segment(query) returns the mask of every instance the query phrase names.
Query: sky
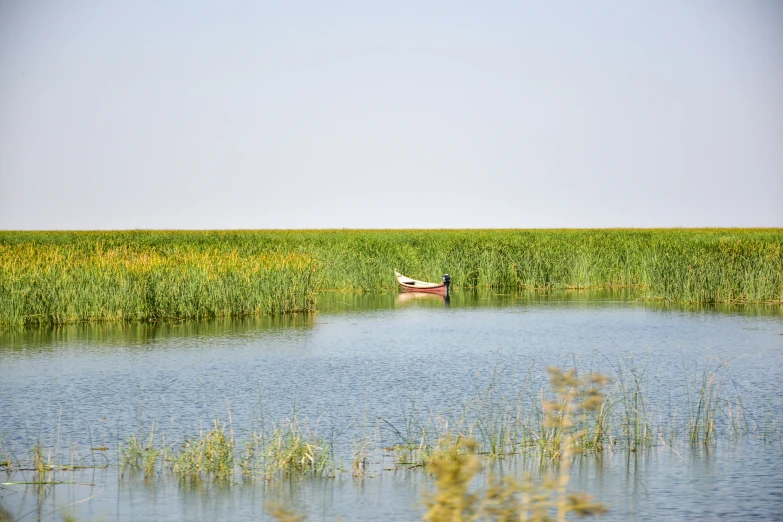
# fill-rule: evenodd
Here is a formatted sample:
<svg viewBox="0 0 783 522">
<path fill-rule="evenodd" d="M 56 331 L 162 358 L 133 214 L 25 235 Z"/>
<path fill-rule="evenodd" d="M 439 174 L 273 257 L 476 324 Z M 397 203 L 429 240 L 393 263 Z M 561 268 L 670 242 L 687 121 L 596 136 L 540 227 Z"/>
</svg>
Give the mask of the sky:
<svg viewBox="0 0 783 522">
<path fill-rule="evenodd" d="M 656 227 L 783 227 L 783 3 L 773 1 L 415 2 L 112 1 L 0 0 L 0 229 L 511 228 Z"/>
</svg>

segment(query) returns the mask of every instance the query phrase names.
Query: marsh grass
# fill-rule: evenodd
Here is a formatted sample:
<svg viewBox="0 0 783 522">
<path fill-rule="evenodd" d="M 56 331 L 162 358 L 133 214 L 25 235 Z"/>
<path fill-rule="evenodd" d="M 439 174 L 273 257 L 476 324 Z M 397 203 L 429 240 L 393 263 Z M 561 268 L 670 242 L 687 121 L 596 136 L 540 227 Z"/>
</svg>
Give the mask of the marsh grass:
<svg viewBox="0 0 783 522">
<path fill-rule="evenodd" d="M 553 520 L 551 515 L 556 514 L 557 521 L 564 521 L 570 512 L 582 516 L 602 514 L 607 508 L 583 493 L 568 492 L 572 456 L 582 451 L 584 439 L 590 434 L 584 427 L 588 412 L 599 410 L 604 401 L 601 389 L 609 380 L 599 374 L 580 379 L 574 370 L 564 372 L 557 368 L 549 368 L 550 380 L 555 395 L 543 404 L 545 415 L 544 428 L 549 430 L 547 451 L 559 462 L 559 473 L 549 475 L 538 485 L 529 475 L 520 480 L 510 477 L 500 480 L 491 475 L 486 489 L 471 488 L 471 484 L 481 469 L 481 462 L 476 454 L 477 444 L 474 440 L 448 437 L 437 444 L 438 449 L 427 464 L 427 470 L 435 478 L 435 492 L 425 495 L 427 511 L 422 520 L 437 522 L 480 520 L 496 520 L 501 521 L 524 520 L 540 521 Z"/>
<path fill-rule="evenodd" d="M 652 425 L 654 416 L 652 412 L 653 408 L 647 399 L 644 387 L 647 381 L 646 370 L 638 370 L 630 360 L 625 365 L 618 363 L 616 369 L 619 388 L 618 392 L 619 396 L 618 402 L 622 412 L 622 435 L 631 451 L 652 446 L 654 442 Z"/>
<path fill-rule="evenodd" d="M 43 481 L 46 472 L 52 469 L 52 466 L 49 458 L 44 459 L 44 452 L 40 443 L 36 443 L 31 450 L 31 458 L 32 466 L 38 476 Z"/>
<path fill-rule="evenodd" d="M 60 324 L 101 321 L 151 321 L 193 319 L 313 311 L 315 303 L 316 264 L 309 256 L 293 253 L 244 257 L 233 251 L 221 253 L 183 248 L 167 255 L 156 251 L 140 252 L 124 246 L 107 249 L 99 242 L 87 251 L 80 251 L 74 245 L 46 246 L 9 246 L 0 244 L 0 324 L 13 325 Z"/>
<path fill-rule="evenodd" d="M 497 368 L 495 368 L 489 383 L 484 389 L 477 388 L 474 398 L 469 407 L 475 411 L 474 429 L 478 434 L 478 440 L 482 441 L 482 451 L 491 457 L 496 458 L 515 453 L 518 445 L 525 445 L 524 437 L 520 431 L 520 420 L 522 412 L 519 407 L 514 408 L 514 401 L 507 400 L 505 396 L 497 393 L 496 384 L 498 379 Z M 530 372 L 516 395 L 520 396 L 525 393 Z M 520 401 L 516 406 L 522 406 Z"/>
<path fill-rule="evenodd" d="M 32 325 L 100 321 L 149 321 L 300 312 L 314 310 L 316 293 L 324 290 L 373 292 L 396 290 L 392 269 L 421 280 L 438 280 L 443 273 L 451 273 L 454 290 L 489 288 L 540 290 L 633 287 L 643 299 L 682 303 L 783 303 L 783 232 L 779 229 L 671 229 L 665 230 L 429 230 L 341 231 L 252 231 L 0 232 L 0 325 Z"/>
<path fill-rule="evenodd" d="M 271 424 L 261 416 L 236 441 L 230 407 L 227 422 L 215 419 L 195 436 L 167 445 L 165 433 L 157 433 L 154 420 L 148 433 L 141 428 L 118 446 L 116 454 L 119 467 L 142 471 L 146 478 L 166 471 L 188 481 L 217 480 L 228 482 L 237 478 L 266 480 L 309 475 L 332 477 L 346 470 L 358 478 L 374 472 L 380 448 L 391 453 L 395 468 L 425 468 L 435 461 L 470 453 L 489 462 L 520 455 L 537 459 L 542 470 L 554 465 L 568 473 L 573 457 L 582 454 L 600 455 L 604 450 L 634 452 L 659 446 L 674 449 L 679 445 L 714 445 L 720 440 L 735 442 L 749 438 L 767 441 L 777 440 L 777 421 L 768 408 L 758 417 L 748 411 L 729 370 L 729 362 L 710 359 L 698 368 L 684 371 L 683 390 L 669 390 L 678 400 L 665 406 L 650 399 L 651 379 L 646 368 L 637 368 L 629 356 L 612 367 L 611 378 L 590 372 L 549 368 L 548 379 L 536 375 L 532 366 L 520 381 L 496 369 L 482 385 L 474 384 L 471 393 L 443 414 L 420 408 L 413 398 L 401 404 L 402 412 L 394 421 L 381 417 L 372 431 L 363 420 L 364 431 L 352 430 L 352 441 L 339 442 L 340 458 L 351 459 L 347 470 L 335 456 L 335 448 L 342 430 L 328 438 L 295 414 Z M 72 446 L 68 458 L 60 458 L 59 428 L 57 441 L 49 445 L 36 441 L 23 462 L 17 461 L 4 443 L 2 454 L 10 470 L 34 471 L 40 482 L 52 481 L 54 472 L 109 466 L 109 457 L 103 454 L 96 462 L 95 450 L 85 456 Z"/>
<path fill-rule="evenodd" d="M 146 443 L 141 436 L 132 435 L 127 441 L 122 451 L 120 466 L 129 468 L 133 470 L 143 470 L 144 475 L 148 477 L 154 475 L 157 462 L 159 457 L 165 453 L 165 442 L 162 448 L 156 447 L 154 443 L 154 429 Z"/>
<path fill-rule="evenodd" d="M 226 426 L 216 419 L 209 431 L 202 430 L 197 438 L 188 439 L 183 442 L 179 450 L 173 457 L 173 463 L 172 470 L 182 478 L 199 480 L 205 476 L 221 480 L 228 480 L 234 476 L 234 441 L 232 436 L 226 433 Z"/>
<path fill-rule="evenodd" d="M 268 480 L 279 474 L 299 474 L 308 473 L 323 475 L 334 472 L 335 468 L 333 445 L 327 438 L 310 430 L 305 423 L 300 423 L 294 414 L 290 419 L 286 419 L 278 425 L 273 425 L 269 431 L 263 430 L 251 433 L 244 446 L 244 451 L 240 465 L 243 475 L 247 478 L 261 477 Z"/>
<path fill-rule="evenodd" d="M 766 441 L 777 439 L 777 429 L 778 421 L 771 414 L 769 410 L 765 410 L 763 418 L 763 423 L 760 430 L 758 430 L 760 434 L 759 437 Z M 758 429 L 757 426 L 754 430 Z"/>
<path fill-rule="evenodd" d="M 370 456 L 375 451 L 377 444 L 377 436 L 370 436 L 365 432 L 357 439 L 353 443 L 351 463 L 352 472 L 354 477 L 361 477 L 368 473 L 370 469 Z M 380 430 L 376 429 L 376 433 Z"/>
<path fill-rule="evenodd" d="M 396 465 L 404 467 L 426 466 L 430 462 L 445 434 L 475 441 L 477 454 L 495 459 L 522 454 L 535 454 L 545 461 L 559 460 L 565 444 L 574 451 L 599 453 L 606 450 L 635 452 L 661 445 L 671 447 L 681 444 L 714 444 L 720 439 L 736 441 L 749 436 L 771 441 L 776 433 L 776 425 L 768 415 L 756 422 L 746 409 L 743 400 L 730 374 L 728 360 L 716 364 L 710 358 L 700 371 L 686 375 L 682 390 L 670 390 L 682 400 L 674 404 L 651 401 L 649 389 L 651 381 L 646 369 L 635 366 L 632 357 L 613 366 L 612 377 L 590 373 L 580 374 L 575 368 L 561 374 L 550 374 L 550 386 L 531 386 L 530 371 L 517 386 L 500 391 L 507 376 L 495 371 L 483 386 L 476 386 L 471 397 L 465 401 L 461 410 L 442 416 L 418 409 L 412 400 L 401 412 L 401 420 L 396 424 L 381 418 L 387 451 L 393 452 Z M 566 395 L 561 394 L 564 383 L 579 383 Z M 553 422 L 553 411 L 560 415 L 562 422 Z"/>
</svg>

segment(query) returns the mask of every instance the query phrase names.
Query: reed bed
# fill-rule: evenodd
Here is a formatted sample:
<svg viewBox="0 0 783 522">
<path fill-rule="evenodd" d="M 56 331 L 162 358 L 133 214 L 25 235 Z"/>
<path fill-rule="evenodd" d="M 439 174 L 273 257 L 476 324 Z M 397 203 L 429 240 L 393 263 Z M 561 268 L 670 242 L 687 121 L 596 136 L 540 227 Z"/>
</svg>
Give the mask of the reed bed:
<svg viewBox="0 0 783 522">
<path fill-rule="evenodd" d="M 554 230 L 240 231 L 0 232 L 0 325 L 51 324 L 93 321 L 143 321 L 313 311 L 318 291 L 394 291 L 393 269 L 419 279 L 438 280 L 443 273 L 451 273 L 455 291 L 479 288 L 548 289 L 633 287 L 643 299 L 688 303 L 783 303 L 783 232 L 779 229 L 670 229 L 662 230 Z"/>
<path fill-rule="evenodd" d="M 174 320 L 313 311 L 315 304 L 316 263 L 308 256 L 296 253 L 243 256 L 236 251 L 197 250 L 188 245 L 171 252 L 135 250 L 127 246 L 107 247 L 99 241 L 83 251 L 78 243 L 62 245 L 0 244 L 0 325 L 38 325 L 101 321 L 143 321 Z"/>
</svg>

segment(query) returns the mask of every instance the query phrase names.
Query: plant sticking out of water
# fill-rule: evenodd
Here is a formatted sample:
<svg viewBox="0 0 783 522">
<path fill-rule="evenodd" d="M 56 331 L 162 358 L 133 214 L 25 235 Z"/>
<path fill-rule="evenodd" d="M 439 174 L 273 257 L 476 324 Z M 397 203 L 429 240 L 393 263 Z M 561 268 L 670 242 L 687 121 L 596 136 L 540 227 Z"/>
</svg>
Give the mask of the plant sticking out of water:
<svg viewBox="0 0 783 522">
<path fill-rule="evenodd" d="M 487 386 L 476 388 L 472 396 L 463 402 L 461 411 L 451 411 L 445 416 L 417 409 L 414 401 L 402 411 L 402 422 L 394 423 L 381 418 L 383 429 L 394 441 L 385 448 L 394 452 L 397 465 L 415 467 L 427 464 L 440 438 L 447 432 L 474 439 L 478 444 L 477 452 L 497 459 L 507 455 L 538 451 L 543 458 L 556 458 L 568 436 L 573 435 L 572 440 L 580 449 L 601 452 L 607 444 L 633 452 L 660 444 L 673 447 L 681 438 L 691 443 L 713 443 L 719 435 L 734 440 L 752 433 L 772 432 L 759 424 L 751 431 L 742 397 L 735 386 L 736 396 L 726 398 L 727 383 L 733 382 L 725 362 L 713 370 L 705 370 L 702 379 L 686 379 L 682 403 L 668 408 L 668 414 L 658 414 L 662 406 L 650 400 L 647 392 L 650 382 L 646 368 L 640 369 L 631 362 L 620 362 L 614 370 L 615 382 L 610 388 L 608 377 L 587 375 L 582 379 L 574 369 L 551 381 L 551 389 L 542 388 L 533 394 L 527 379 L 517 389 L 505 387 L 500 376 L 493 374 Z M 554 409 L 563 419 L 562 423 L 555 422 L 551 413 Z M 560 387 L 570 384 L 568 395 L 562 396 Z M 571 395 L 578 399 L 574 404 L 570 402 Z M 570 404 L 575 410 L 562 409 Z M 773 426 L 770 420 L 764 426 Z M 516 394 L 516 399 L 506 399 Z"/>
<path fill-rule="evenodd" d="M 479 520 L 544 522 L 553 520 L 552 513 L 556 512 L 560 521 L 570 512 L 580 516 L 599 515 L 606 511 L 606 507 L 582 493 L 572 492 L 561 497 L 557 480 L 546 478 L 538 484 L 529 474 L 520 479 L 508 477 L 501 480 L 494 476 L 489 477 L 488 486 L 485 490 L 471 489 L 471 485 L 481 468 L 481 463 L 471 448 L 471 441 L 463 441 L 459 451 L 448 451 L 428 464 L 428 469 L 435 477 L 435 492 L 424 497 L 428 509 L 422 519 L 426 521 L 439 522 L 472 521 Z"/>
<path fill-rule="evenodd" d="M 543 396 L 542 407 L 544 418 L 541 427 L 543 435 L 538 442 L 543 451 L 553 459 L 563 457 L 585 449 L 599 449 L 605 435 L 609 407 L 601 390 L 611 381 L 607 376 L 591 374 L 583 378 L 578 376 L 575 368 L 566 372 L 554 367 L 549 367 L 550 381 L 555 397 L 548 399 Z"/>
<path fill-rule="evenodd" d="M 768 409 L 764 412 L 764 416 L 762 426 L 760 432 L 760 437 L 765 441 L 771 441 L 775 439 L 777 435 L 777 420 L 773 417 Z"/>
<path fill-rule="evenodd" d="M 50 463 L 45 461 L 43 455 L 43 451 L 42 447 L 40 443 L 36 443 L 33 447 L 31 452 L 31 456 L 32 466 L 39 478 L 39 480 L 43 482 L 46 471 L 51 469 Z"/>
<path fill-rule="evenodd" d="M 548 478 L 539 486 L 527 475 L 522 481 L 511 478 L 501 481 L 491 476 L 488 488 L 484 491 L 471 490 L 471 484 L 482 467 L 476 454 L 477 442 L 468 439 L 447 437 L 439 442 L 427 465 L 427 470 L 435 476 L 435 492 L 425 498 L 428 510 L 423 519 L 434 522 L 473 520 L 551 520 L 551 513 L 556 512 L 558 521 L 564 521 L 568 513 L 575 513 L 581 516 L 604 513 L 606 509 L 603 505 L 592 501 L 586 494 L 568 492 L 569 475 L 573 456 L 595 441 L 595 430 L 590 439 L 588 412 L 600 412 L 605 403 L 601 389 L 610 381 L 599 374 L 580 379 L 574 370 L 564 372 L 557 368 L 549 368 L 550 380 L 555 397 L 542 403 L 545 416 L 543 427 L 549 431 L 545 439 L 549 453 L 559 464 L 559 476 Z"/>
<path fill-rule="evenodd" d="M 514 401 L 498 394 L 496 386 L 499 376 L 496 369 L 493 373 L 489 383 L 485 388 L 477 390 L 471 409 L 475 411 L 474 420 L 472 430 L 477 433 L 483 452 L 493 458 L 499 458 L 517 451 L 517 445 L 525 446 L 522 418 L 523 396 L 526 390 L 530 374 L 530 370 L 517 394 L 518 398 L 515 408 Z"/>
<path fill-rule="evenodd" d="M 449 437 L 437 445 L 439 449 L 427 465 L 427 469 L 435 478 L 435 493 L 424 497 L 428 508 L 427 512 L 423 518 L 435 522 L 469 520 L 474 519 L 479 501 L 479 494 L 470 490 L 470 485 L 480 469 L 480 462 L 475 453 L 477 442 L 459 438 L 454 440 Z"/>
<path fill-rule="evenodd" d="M 369 471 L 369 457 L 376 444 L 376 439 L 369 436 L 365 433 L 353 444 L 352 461 L 352 471 L 354 477 L 362 477 Z"/>
<path fill-rule="evenodd" d="M 532 521 L 551 521 L 553 512 L 557 513 L 557 520 L 563 521 L 569 512 L 582 516 L 602 514 L 607 508 L 583 493 L 567 492 L 564 486 L 568 480 L 568 470 L 562 468 L 558 478 L 547 477 L 539 484 L 529 475 L 525 475 L 521 480 L 510 477 L 501 480 L 494 476 L 489 477 L 488 486 L 485 490 L 470 488 L 483 465 L 475 452 L 478 445 L 474 440 L 449 438 L 440 448 L 427 465 L 427 470 L 435 476 L 435 492 L 425 495 L 424 501 L 428 509 L 422 520 L 434 522 L 446 522 L 484 520 L 509 521 L 525 520 Z"/>
<path fill-rule="evenodd" d="M 631 360 L 624 366 L 618 363 L 617 370 L 620 397 L 618 402 L 622 405 L 622 414 L 621 433 L 623 438 L 626 442 L 630 451 L 635 451 L 641 448 L 647 448 L 653 445 L 653 431 L 651 427 L 651 409 L 644 392 L 644 387 L 647 381 L 646 370 L 639 370 Z"/>
<path fill-rule="evenodd" d="M 245 445 L 245 451 L 240 463 L 244 477 L 251 478 L 259 474 L 269 480 L 278 473 L 301 473 L 310 472 L 321 475 L 325 474 L 334 469 L 333 446 L 326 438 L 315 436 L 306 426 L 300 425 L 295 415 L 278 426 L 274 426 L 270 432 L 252 433 Z"/>
<path fill-rule="evenodd" d="M 391 434 L 394 442 L 384 441 L 384 449 L 393 451 L 396 466 L 423 467 L 441 456 L 447 444 L 455 444 L 465 453 L 465 440 L 475 441 L 471 451 L 480 457 L 500 458 L 514 453 L 539 456 L 544 467 L 554 463 L 567 472 L 574 455 L 584 451 L 600 452 L 606 445 L 633 451 L 660 443 L 672 447 L 678 442 L 708 444 L 726 436 L 732 442 L 751 435 L 769 441 L 777 436 L 775 419 L 768 409 L 762 418 L 747 412 L 738 390 L 735 397 L 727 393 L 733 383 L 726 362 L 716 365 L 710 362 L 699 378 L 686 373 L 684 393 L 676 390 L 681 402 L 670 408 L 670 419 L 668 427 L 653 413 L 660 405 L 651 404 L 647 392 L 650 377 L 627 362 L 614 369 L 615 380 L 611 388 L 607 377 L 550 368 L 549 385 L 535 392 L 526 377 L 521 385 L 494 372 L 487 387 L 476 387 L 474 393 L 442 414 L 416 407 L 414 400 L 403 411 L 401 423 L 380 419 L 374 435 L 363 434 L 353 441 L 351 453 L 338 455 L 351 461 L 347 471 L 362 477 L 378 464 L 370 461 L 382 434 Z M 261 478 L 268 480 L 291 474 L 325 475 L 338 472 L 333 449 L 339 433 L 328 440 L 294 415 L 277 425 L 253 427 L 239 444 L 235 444 L 230 411 L 227 424 L 215 420 L 211 428 L 177 446 L 168 446 L 153 424 L 151 433 L 141 430 L 123 443 L 116 453 L 120 467 L 142 470 L 147 477 L 158 471 L 172 471 L 182 477 L 230 479 L 238 469 L 246 479 Z M 59 429 L 57 449 L 34 445 L 21 470 L 37 471 L 42 483 L 50 470 L 65 471 L 85 467 L 78 465 L 58 465 Z M 10 454 L 0 444 L 0 464 L 12 461 Z"/>
<path fill-rule="evenodd" d="M 425 415 L 417 408 L 415 399 L 411 397 L 409 406 L 402 405 L 402 412 L 403 423 L 402 430 L 385 418 L 379 418 L 379 425 L 394 436 L 394 443 L 386 447 L 386 450 L 394 452 L 396 465 L 412 468 L 426 465 L 430 457 L 443 435 L 449 432 L 449 421 L 441 415 L 435 415 L 430 411 Z"/>
<path fill-rule="evenodd" d="M 716 436 L 716 416 L 720 409 L 721 399 L 724 381 L 728 372 L 723 372 L 718 376 L 719 369 L 727 366 L 727 362 L 723 362 L 711 372 L 707 368 L 703 371 L 700 388 L 691 390 L 690 402 L 695 406 L 689 409 L 689 418 L 687 430 L 689 443 L 694 444 L 706 444 L 714 441 Z M 732 428 L 731 423 L 728 430 Z"/>
<path fill-rule="evenodd" d="M 9 456 L 5 455 L 1 455 L 3 456 L 0 456 L 0 468 L 7 469 L 5 470 L 10 470 L 14 467 L 11 461 Z"/>
<path fill-rule="evenodd" d="M 577 510 L 579 505 L 587 514 L 593 508 L 588 501 L 585 505 L 573 503 L 573 499 L 581 497 L 572 497 L 567 494 L 570 470 L 574 455 L 591 446 L 588 412 L 601 411 L 604 400 L 602 389 L 611 381 L 608 377 L 593 373 L 584 378 L 578 376 L 575 369 L 565 372 L 555 367 L 549 367 L 550 380 L 555 393 L 555 400 L 544 402 L 544 409 L 546 416 L 544 427 L 552 430 L 553 435 L 550 439 L 554 445 L 550 449 L 554 457 L 560 457 L 560 475 L 557 480 L 558 500 L 557 504 L 558 520 L 565 520 L 566 513 Z M 600 512 L 601 506 L 595 505 L 594 509 Z"/>
<path fill-rule="evenodd" d="M 121 454 L 121 467 L 128 467 L 134 470 L 143 470 L 145 477 L 153 476 L 157 462 L 161 454 L 165 452 L 165 443 L 162 450 L 155 446 L 155 425 L 153 421 L 150 437 L 145 441 L 142 433 L 132 435 L 126 442 Z"/>
<path fill-rule="evenodd" d="M 224 480 L 229 479 L 233 476 L 234 468 L 234 441 L 232 436 L 227 434 L 225 425 L 215 419 L 212 429 L 206 433 L 202 432 L 196 440 L 186 440 L 182 445 L 178 453 L 173 458 L 173 471 L 183 478 L 198 479 L 205 475 Z"/>
<path fill-rule="evenodd" d="M 465 412 L 452 423 L 445 416 L 433 414 L 431 410 L 426 419 L 413 408 L 407 413 L 411 416 L 405 418 L 406 434 L 404 435 L 389 425 L 400 441 L 390 448 L 395 454 L 395 464 L 409 468 L 424 467 L 443 450 L 444 441 L 467 438 L 464 430 L 467 412 Z M 453 435 L 452 428 L 458 435 Z"/>
<path fill-rule="evenodd" d="M 2 437 L 0 437 L 0 469 L 4 469 L 7 471 L 11 471 L 18 467 L 18 462 L 14 463 L 13 453 L 7 445 Z"/>
</svg>

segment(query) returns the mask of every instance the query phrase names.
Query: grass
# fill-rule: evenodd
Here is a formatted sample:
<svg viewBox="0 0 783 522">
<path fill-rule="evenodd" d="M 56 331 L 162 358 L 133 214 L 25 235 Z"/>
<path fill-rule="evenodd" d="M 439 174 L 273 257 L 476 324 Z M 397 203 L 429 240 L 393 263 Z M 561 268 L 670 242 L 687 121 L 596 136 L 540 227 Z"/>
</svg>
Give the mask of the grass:
<svg viewBox="0 0 783 522">
<path fill-rule="evenodd" d="M 145 476 L 150 478 L 154 473 L 159 457 L 167 454 L 167 448 L 164 440 L 162 448 L 158 448 L 155 444 L 155 422 L 153 421 L 149 436 L 145 441 L 145 436 L 143 430 L 143 425 L 140 418 L 140 429 L 139 434 L 132 435 L 126 442 L 120 453 L 120 467 L 127 467 L 134 470 L 143 470 Z"/>
<path fill-rule="evenodd" d="M 261 477 L 267 480 L 282 474 L 299 474 L 310 473 L 320 475 L 328 474 L 334 470 L 333 445 L 324 437 L 312 432 L 293 415 L 268 431 L 262 428 L 260 432 L 252 432 L 245 444 L 245 451 L 241 463 L 242 474 L 247 478 Z"/>
<path fill-rule="evenodd" d="M 179 451 L 173 458 L 173 472 L 180 475 L 180 477 L 199 480 L 204 476 L 212 477 L 223 480 L 232 478 L 234 474 L 234 439 L 232 435 L 226 433 L 226 426 L 215 419 L 212 429 L 206 432 L 202 431 L 198 438 L 184 440 Z"/>
<path fill-rule="evenodd" d="M 556 397 L 544 405 L 545 418 L 544 425 L 555 433 L 556 454 L 560 463 L 558 473 L 549 475 L 539 484 L 529 475 L 521 479 L 509 476 L 502 479 L 490 475 L 487 487 L 476 487 L 475 480 L 482 468 L 482 462 L 477 453 L 478 443 L 474 440 L 448 434 L 438 439 L 425 468 L 434 478 L 434 491 L 425 493 L 423 501 L 427 509 L 421 520 L 433 522 L 450 522 L 484 520 L 508 521 L 521 520 L 540 522 L 556 520 L 562 522 L 572 513 L 581 517 L 606 513 L 606 505 L 594 502 L 587 494 L 569 491 L 570 467 L 574 455 L 580 451 L 578 440 L 586 435 L 577 427 L 585 422 L 588 412 L 599 410 L 605 401 L 600 388 L 608 383 L 608 379 L 597 375 L 578 377 L 575 370 L 564 372 L 556 368 L 550 368 L 550 380 Z M 274 504 L 268 511 L 277 520 L 304 520 L 303 516 Z"/>
<path fill-rule="evenodd" d="M 310 475 L 332 477 L 345 470 L 357 477 L 372 475 L 382 449 L 393 456 L 395 468 L 427 468 L 434 461 L 468 449 L 476 456 L 492 460 L 520 455 L 537 457 L 544 468 L 554 463 L 567 472 L 574 455 L 610 451 L 634 452 L 654 447 L 711 446 L 722 440 L 734 443 L 752 438 L 768 442 L 777 439 L 777 422 L 768 409 L 756 416 L 747 410 L 730 373 L 728 362 L 709 359 L 700 371 L 686 371 L 682 389 L 672 389 L 669 394 L 679 398 L 677 403 L 652 402 L 646 391 L 651 384 L 646 370 L 635 367 L 631 358 L 619 361 L 606 376 L 577 370 L 549 369 L 548 385 L 533 385 L 532 368 L 520 383 L 508 385 L 506 373 L 495 371 L 483 387 L 476 386 L 471 395 L 447 414 L 421 409 L 411 400 L 396 422 L 380 418 L 372 436 L 368 433 L 366 420 L 361 422 L 365 432 L 354 430 L 350 441 L 337 441 L 345 429 L 328 439 L 295 415 L 275 423 L 255 418 L 237 441 L 229 408 L 227 423 L 217 419 L 195 436 L 167 444 L 166 433 L 156 433 L 155 422 L 147 433 L 141 428 L 117 448 L 117 464 L 122 468 L 143 472 L 146 477 L 168 472 L 187 480 L 274 480 L 281 477 Z M 89 454 L 69 446 L 69 455 L 63 459 L 59 428 L 56 442 L 45 446 L 40 439 L 25 452 L 12 450 L 6 443 L 0 444 L 3 466 L 10 471 L 30 471 L 53 482 L 55 473 L 108 466 L 111 461 L 104 448 L 91 448 Z M 335 445 L 345 450 L 337 457 L 350 459 L 350 469 L 344 469 L 335 455 Z M 97 462 L 94 449 L 101 455 Z M 19 460 L 15 455 L 29 455 Z"/>
<path fill-rule="evenodd" d="M 606 288 L 633 287 L 643 299 L 685 303 L 781 303 L 783 299 L 783 229 L 708 229 L 622 230 L 613 230 L 241 231 L 0 232 L 0 325 L 55 324 L 97 321 L 147 321 L 312 311 L 318 291 L 394 291 L 393 269 L 419 279 L 439 280 L 442 273 L 451 273 L 455 291 L 483 288 L 524 289 Z"/>
<path fill-rule="evenodd" d="M 699 369 L 686 370 L 682 390 L 671 390 L 682 402 L 670 407 L 669 415 L 660 415 L 664 405 L 653 403 L 647 391 L 651 383 L 646 368 L 635 367 L 631 356 L 610 367 L 610 376 L 570 369 L 549 368 L 546 383 L 535 385 L 533 366 L 518 385 L 503 387 L 508 376 L 497 368 L 483 387 L 477 386 L 453 416 L 421 411 L 414 402 L 407 406 L 398 425 L 382 420 L 377 425 L 397 443 L 389 448 L 395 455 L 396 467 L 422 469 L 432 477 L 433 488 L 422 496 L 426 521 L 497 520 L 564 521 L 573 516 L 601 515 L 608 507 L 569 487 L 573 465 L 580 458 L 609 450 L 631 452 L 656 446 L 712 446 L 720 440 L 734 443 L 751 437 L 768 441 L 776 436 L 775 421 L 766 409 L 761 422 L 754 425 L 730 373 L 728 361 L 709 360 Z M 341 470 L 356 477 L 373 476 L 374 446 L 383 435 L 370 436 L 366 428 L 361 438 L 352 442 L 352 470 L 339 469 L 334 456 L 335 439 L 328 440 L 295 416 L 269 424 L 263 419 L 252 419 L 251 427 L 237 443 L 229 403 L 227 423 L 217 419 L 196 435 L 167 446 L 165 434 L 156 434 L 155 421 L 146 433 L 140 420 L 139 432 L 130 436 L 118 449 L 119 467 L 143 472 L 145 478 L 168 472 L 192 485 L 210 480 L 229 485 L 239 479 L 267 481 L 308 476 L 336 477 Z M 25 461 L 17 461 L 7 445 L 0 445 L 7 470 L 31 473 L 33 479 L 7 483 L 45 487 L 78 482 L 60 480 L 63 473 L 91 467 L 77 464 L 62 465 L 59 426 L 57 441 L 47 448 L 39 441 L 32 446 Z M 501 479 L 486 464 L 515 455 L 539 458 L 539 466 L 521 477 L 506 471 Z M 269 515 L 275 520 L 302 521 L 305 517 L 277 503 L 267 506 Z M 260 420 L 260 429 L 252 429 Z"/>
<path fill-rule="evenodd" d="M 128 247 L 105 248 L 100 241 L 81 251 L 77 244 L 50 246 L 25 244 L 0 245 L 0 325 L 35 325 L 101 321 L 149 321 L 283 313 L 314 310 L 316 263 L 308 256 L 294 253 L 242 256 L 235 251 L 198 250 L 189 245 L 167 254 L 156 251 L 138 251 Z"/>
<path fill-rule="evenodd" d="M 657 446 L 710 445 L 720 440 L 735 441 L 747 436 L 770 441 L 776 434 L 776 425 L 766 414 L 757 421 L 745 411 L 744 402 L 731 376 L 728 361 L 707 360 L 699 375 L 686 375 L 681 389 L 671 389 L 669 394 L 681 398 L 677 403 L 653 402 L 646 392 L 651 383 L 645 369 L 636 368 L 631 357 L 611 368 L 610 376 L 579 372 L 574 368 L 567 372 L 550 368 L 550 387 L 533 387 L 529 374 L 517 385 L 499 392 L 504 376 L 496 371 L 483 387 L 477 387 L 462 407 L 448 416 L 420 410 L 413 402 L 402 410 L 402 421 L 395 425 L 383 419 L 382 425 L 389 441 L 388 450 L 393 451 L 398 465 L 407 467 L 426 466 L 437 452 L 437 447 L 446 433 L 476 442 L 476 453 L 491 458 L 503 458 L 515 455 L 539 455 L 543 461 L 561 460 L 565 446 L 571 451 L 599 453 L 607 449 L 632 452 Z"/>
</svg>

